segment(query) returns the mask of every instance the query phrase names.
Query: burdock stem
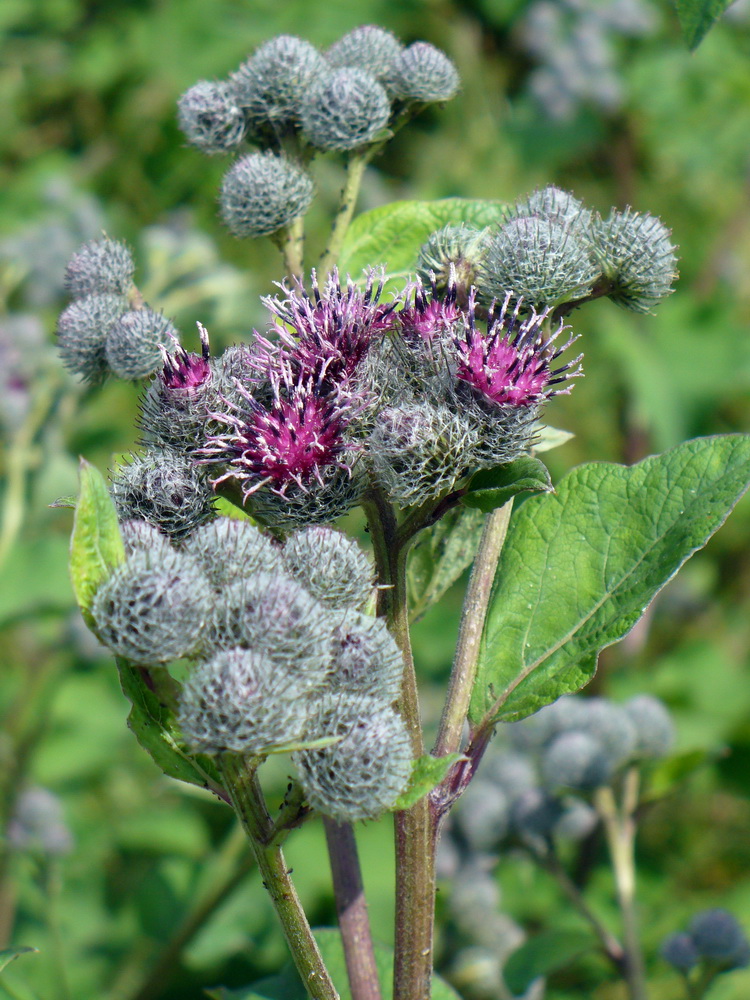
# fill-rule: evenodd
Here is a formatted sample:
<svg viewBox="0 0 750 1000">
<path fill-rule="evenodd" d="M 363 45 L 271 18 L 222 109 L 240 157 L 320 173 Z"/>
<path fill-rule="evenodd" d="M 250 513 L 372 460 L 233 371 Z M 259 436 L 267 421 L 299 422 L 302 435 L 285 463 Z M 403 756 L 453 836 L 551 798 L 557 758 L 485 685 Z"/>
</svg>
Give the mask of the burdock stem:
<svg viewBox="0 0 750 1000">
<path fill-rule="evenodd" d="M 333 223 L 330 237 L 320 262 L 320 271 L 324 275 L 332 268 L 337 261 L 343 245 L 343 241 L 352 219 L 365 169 L 373 154 L 369 149 L 355 151 L 349 156 L 346 169 L 346 176 L 340 197 L 339 207 Z"/>
<path fill-rule="evenodd" d="M 393 1000 L 429 1000 L 431 984 L 434 923 L 436 816 L 427 796 L 413 806 L 395 814 L 396 896 L 394 979 Z M 378 613 L 385 618 L 405 660 L 400 703 L 400 710 L 410 735 L 413 756 L 417 758 L 425 753 L 419 708 L 417 687 L 410 641 L 406 584 L 406 560 L 411 537 L 399 539 L 394 509 L 379 489 L 373 489 L 364 504 L 374 551 L 379 586 Z"/>
<path fill-rule="evenodd" d="M 445 705 L 433 754 L 439 757 L 459 750 L 464 722 L 467 716 L 476 674 L 482 634 L 498 562 L 506 536 L 512 509 L 512 501 L 491 512 L 486 520 L 464 601 L 458 642 Z"/>
<path fill-rule="evenodd" d="M 365 897 L 353 827 L 350 823 L 339 823 L 328 817 L 323 817 L 333 880 L 339 927 L 342 939 L 352 1000 L 382 1000 Z"/>
<path fill-rule="evenodd" d="M 309 996 L 314 1000 L 341 1000 L 326 968 L 287 868 L 281 848 L 273 842 L 274 829 L 257 777 L 258 759 L 246 759 L 234 754 L 222 754 L 219 758 L 219 766 L 234 808 L 248 837 L 257 861 L 264 886 L 268 892 L 279 919 L 295 965 Z"/>
</svg>

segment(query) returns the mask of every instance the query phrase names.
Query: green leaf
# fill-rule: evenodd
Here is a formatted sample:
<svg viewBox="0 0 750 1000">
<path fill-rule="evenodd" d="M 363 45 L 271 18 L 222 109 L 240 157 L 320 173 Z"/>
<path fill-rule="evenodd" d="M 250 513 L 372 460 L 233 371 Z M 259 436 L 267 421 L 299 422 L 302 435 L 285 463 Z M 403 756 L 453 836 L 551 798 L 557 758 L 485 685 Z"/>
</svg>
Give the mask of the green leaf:
<svg viewBox="0 0 750 1000">
<path fill-rule="evenodd" d="M 119 529 L 116 511 L 104 478 L 95 467 L 82 459 L 80 465 L 80 493 L 75 512 L 70 554 L 70 572 L 75 595 L 85 619 L 91 621 L 90 610 L 94 595 L 100 585 L 125 558 L 125 551 Z"/>
<path fill-rule="evenodd" d="M 266 978 L 248 987 L 232 990 L 222 987 L 207 990 L 206 995 L 214 1000 L 307 1000 L 307 995 L 293 967 L 286 967 L 280 974 Z M 324 962 L 340 994 L 340 1000 L 351 1000 L 343 948 L 338 929 L 320 928 L 314 931 Z M 382 994 L 382 1000 L 392 998 L 393 950 L 375 943 L 375 957 Z M 458 994 L 439 976 L 433 974 L 432 987 L 432 1000 L 460 1000 Z"/>
<path fill-rule="evenodd" d="M 683 34 L 691 51 L 695 50 L 715 22 L 731 4 L 734 0 L 675 0 L 678 17 Z"/>
<path fill-rule="evenodd" d="M 459 753 L 453 753 L 437 758 L 428 754 L 416 759 L 413 764 L 408 786 L 399 797 L 391 811 L 400 811 L 410 808 L 428 794 L 444 779 L 451 768 L 458 761 L 465 758 Z"/>
<path fill-rule="evenodd" d="M 13 961 L 21 955 L 29 953 L 38 953 L 38 949 L 33 947 L 25 946 L 7 948 L 0 951 L 0 973 Z"/>
<path fill-rule="evenodd" d="M 509 956 L 503 970 L 503 975 L 507 986 L 514 995 L 524 993 L 533 981 L 538 978 L 568 966 L 583 954 L 595 947 L 596 943 L 591 934 L 583 931 L 567 930 L 548 930 L 529 939 Z"/>
<path fill-rule="evenodd" d="M 414 273 L 420 247 L 432 233 L 446 225 L 464 223 L 482 228 L 502 222 L 504 203 L 492 200 L 449 198 L 435 201 L 398 201 L 361 214 L 353 221 L 346 235 L 339 259 L 339 268 L 343 275 L 348 273 L 356 280 L 365 268 L 384 265 L 389 279 L 404 280 Z"/>
<path fill-rule="evenodd" d="M 565 430 L 556 428 L 536 422 L 532 450 L 534 454 L 538 454 L 549 451 L 561 446 L 576 436 L 573 433 Z"/>
<path fill-rule="evenodd" d="M 407 573 L 407 583 L 409 604 L 412 621 L 416 620 L 434 603 L 439 600 L 446 591 L 473 561 L 483 531 L 484 517 L 481 511 L 458 507 L 449 511 L 434 526 L 421 532 L 410 554 Z"/>
<path fill-rule="evenodd" d="M 560 482 L 556 493 L 528 499 L 512 519 L 498 569 L 486 621 L 470 715 L 473 724 L 521 719 L 562 695 L 580 689 L 594 674 L 600 650 L 623 637 L 635 624 L 651 600 L 680 567 L 718 529 L 750 484 L 750 435 L 725 435 L 690 441 L 630 468 L 606 463 L 591 463 L 573 470 Z"/>
<path fill-rule="evenodd" d="M 472 477 L 462 502 L 465 506 L 476 508 L 488 513 L 497 508 L 503 506 L 517 494 L 523 492 L 552 492 L 553 488 L 548 470 L 542 462 L 530 456 L 522 456 L 515 461 L 490 469 L 481 470 Z"/>
<path fill-rule="evenodd" d="M 164 773 L 171 777 L 205 788 L 221 788 L 221 783 L 218 773 L 211 759 L 203 755 L 192 755 L 181 749 L 176 738 L 176 726 L 170 704 L 176 700 L 176 685 L 163 668 L 153 668 L 148 675 L 141 669 L 118 657 L 117 662 L 122 690 L 133 706 L 128 717 L 128 725 L 138 741 Z M 156 679 L 164 687 L 153 691 L 145 679 L 147 675 L 152 682 Z"/>
<path fill-rule="evenodd" d="M 695 749 L 677 753 L 654 763 L 647 772 L 647 779 L 645 783 L 645 793 L 641 797 L 642 802 L 654 801 L 663 797 L 674 791 L 697 771 L 720 758 L 722 754 L 721 749 Z"/>
</svg>

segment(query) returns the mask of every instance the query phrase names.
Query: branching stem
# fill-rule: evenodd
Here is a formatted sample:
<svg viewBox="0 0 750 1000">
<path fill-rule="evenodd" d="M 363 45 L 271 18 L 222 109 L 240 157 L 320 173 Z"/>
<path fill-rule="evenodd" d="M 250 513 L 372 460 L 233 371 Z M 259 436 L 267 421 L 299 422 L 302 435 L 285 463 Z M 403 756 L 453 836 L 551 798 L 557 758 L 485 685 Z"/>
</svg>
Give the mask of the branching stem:
<svg viewBox="0 0 750 1000">
<path fill-rule="evenodd" d="M 340 196 L 339 207 L 333 223 L 328 243 L 321 258 L 319 269 L 323 277 L 336 265 L 342 248 L 345 236 L 352 219 L 365 169 L 371 158 L 372 154 L 369 149 L 354 151 L 350 156 L 347 163 L 345 182 Z"/>
</svg>

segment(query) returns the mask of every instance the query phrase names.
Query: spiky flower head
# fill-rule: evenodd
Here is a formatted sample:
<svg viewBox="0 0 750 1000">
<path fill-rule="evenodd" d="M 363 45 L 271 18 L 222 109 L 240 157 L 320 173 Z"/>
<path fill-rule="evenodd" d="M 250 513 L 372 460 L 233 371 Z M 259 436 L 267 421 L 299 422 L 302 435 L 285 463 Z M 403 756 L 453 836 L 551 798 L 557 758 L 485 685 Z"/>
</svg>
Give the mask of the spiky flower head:
<svg viewBox="0 0 750 1000">
<path fill-rule="evenodd" d="M 312 179 L 300 166 L 288 159 L 270 152 L 248 154 L 237 160 L 224 177 L 220 197 L 220 212 L 223 220 L 233 234 L 239 237 L 257 237 L 271 235 L 286 227 L 297 218 L 305 214 L 311 203 L 314 191 Z"/>
<path fill-rule="evenodd" d="M 584 207 L 584 203 L 570 193 L 551 184 L 543 188 L 536 189 L 524 198 L 518 201 L 513 209 L 509 213 L 509 217 L 518 216 L 528 217 L 536 215 L 549 218 L 563 228 L 572 231 L 575 235 L 583 238 L 587 237 L 593 214 Z"/>
<path fill-rule="evenodd" d="M 384 128 L 390 116 L 390 102 L 383 86 L 372 76 L 361 68 L 345 67 L 333 71 L 318 81 L 307 97 L 301 109 L 301 122 L 304 135 L 308 142 L 318 149 L 330 151 L 343 151 L 355 149 L 370 143 Z"/>
<path fill-rule="evenodd" d="M 64 288 L 74 298 L 103 294 L 126 295 L 132 286 L 135 266 L 130 249 L 123 243 L 105 237 L 85 243 L 73 256 L 66 267 L 64 279 Z"/>
<path fill-rule="evenodd" d="M 612 774 L 612 764 L 601 742 L 594 735 L 584 732 L 572 731 L 559 735 L 547 748 L 542 758 L 541 767 L 543 778 L 548 788 L 555 790 L 566 787 L 582 791 L 588 791 L 607 783 Z"/>
<path fill-rule="evenodd" d="M 321 289 L 315 270 L 311 276 L 311 293 L 307 292 L 302 282 L 295 279 L 291 288 L 281 285 L 285 298 L 267 297 L 262 300 L 275 318 L 273 329 L 279 343 L 286 348 L 286 363 L 302 376 L 312 378 L 318 392 L 342 392 L 365 360 L 374 342 L 378 341 L 395 323 L 394 311 L 399 301 L 381 302 L 384 279 L 383 272 L 373 269 L 367 271 L 365 286 L 360 290 L 349 276 L 343 285 L 337 269 L 333 268 Z M 257 341 L 266 349 L 269 369 L 278 367 L 276 347 L 259 336 Z"/>
<path fill-rule="evenodd" d="M 281 549 L 249 521 L 226 517 L 218 518 L 200 527 L 188 536 L 182 549 L 199 563 L 214 588 L 220 589 L 261 572 L 272 573 L 281 568 L 282 560 Z"/>
<path fill-rule="evenodd" d="M 602 271 L 587 248 L 569 231 L 552 218 L 538 215 L 527 215 L 509 219 L 489 238 L 481 275 L 478 285 L 484 300 L 501 299 L 511 292 L 515 301 L 523 300 L 527 308 L 541 309 L 586 296 Z"/>
<path fill-rule="evenodd" d="M 169 536 L 176 539 L 188 534 L 213 517 L 213 491 L 198 467 L 188 457 L 166 450 L 150 450 L 141 455 L 133 455 L 129 462 L 119 467 L 112 479 L 111 492 L 120 520 L 139 519 L 148 521 Z"/>
<path fill-rule="evenodd" d="M 314 82 L 330 69 L 327 60 L 308 42 L 295 36 L 279 35 L 264 43 L 232 76 L 231 81 L 237 103 L 244 110 L 251 125 L 255 130 L 262 131 L 283 129 L 298 122 L 300 110 Z"/>
<path fill-rule="evenodd" d="M 245 119 L 242 109 L 238 106 L 234 86 L 226 81 L 207 81 L 203 80 L 190 87 L 178 100 L 178 124 L 188 142 L 207 154 L 218 154 L 225 153 L 238 146 L 244 137 L 245 129 Z"/>
<path fill-rule="evenodd" d="M 667 708 L 662 701 L 650 695 L 644 694 L 632 698 L 622 706 L 635 729 L 636 735 L 636 744 L 634 750 L 634 755 L 641 758 L 656 759 L 664 757 L 670 752 L 675 740 L 675 727 Z"/>
<path fill-rule="evenodd" d="M 725 910 L 717 908 L 704 911 L 696 915 L 691 922 L 688 931 L 701 957 L 726 969 L 744 967 L 750 964 L 750 946 L 742 926 L 732 914 Z"/>
<path fill-rule="evenodd" d="M 675 248 L 670 239 L 671 233 L 657 217 L 638 213 L 629 208 L 622 212 L 613 210 L 607 220 L 595 219 L 590 230 L 593 253 L 604 276 L 613 286 L 608 296 L 616 303 L 635 312 L 647 313 L 663 298 L 672 293 L 672 286 L 677 277 Z"/>
<path fill-rule="evenodd" d="M 430 103 L 451 100 L 459 90 L 460 81 L 456 67 L 443 51 L 428 43 L 422 42 L 415 42 L 398 54 L 384 83 L 389 93 L 394 97 L 407 102 Z"/>
<path fill-rule="evenodd" d="M 283 547 L 283 560 L 288 572 L 300 582 L 312 596 L 327 606 L 340 609 L 361 609 L 371 597 L 374 583 L 372 567 L 367 557 L 355 540 L 339 531 L 319 526 L 313 526 L 292 534 Z"/>
<path fill-rule="evenodd" d="M 176 341 L 178 336 L 176 328 L 168 318 L 147 308 L 143 308 L 124 312 L 109 329 L 105 345 L 105 353 L 108 365 L 116 375 L 122 378 L 134 380 L 143 378 L 156 372 L 162 365 L 161 346 L 167 343 Z"/>
<path fill-rule="evenodd" d="M 490 852 L 496 850 L 500 842 L 507 833 L 510 823 L 510 803 L 506 794 L 498 785 L 479 778 L 473 780 L 461 798 L 461 807 L 456 816 L 456 824 L 464 836 L 471 849 L 477 852 Z"/>
<path fill-rule="evenodd" d="M 155 564 L 168 560 L 173 550 L 168 537 L 155 526 L 148 521 L 136 519 L 130 519 L 120 522 L 119 527 L 126 554 L 128 556 L 143 552 L 149 556 Z"/>
<path fill-rule="evenodd" d="M 333 692 L 339 692 L 343 695 L 356 694 L 374 699 L 383 705 L 392 705 L 399 697 L 404 666 L 403 656 L 382 618 L 377 618 L 352 610 L 346 610 L 340 617 L 333 633 L 332 663 L 328 687 Z"/>
<path fill-rule="evenodd" d="M 142 442 L 150 447 L 165 448 L 188 454 L 192 453 L 204 439 L 209 418 L 208 411 L 217 401 L 214 375 L 211 365 L 207 332 L 200 326 L 202 354 L 189 353 L 176 342 L 170 351 L 160 345 L 163 366 L 157 377 L 152 380 L 141 399 L 138 425 L 142 432 Z"/>
<path fill-rule="evenodd" d="M 630 715 L 624 707 L 603 698 L 586 698 L 581 700 L 586 708 L 579 729 L 595 737 L 602 746 L 607 757 L 613 768 L 617 768 L 634 757 L 638 740 L 636 727 Z"/>
<path fill-rule="evenodd" d="M 417 277 L 426 285 L 434 284 L 439 291 L 455 284 L 460 299 L 465 302 L 471 286 L 476 284 L 485 257 L 489 230 L 477 228 L 463 224 L 457 225 L 447 225 L 433 233 L 420 248 L 416 268 Z"/>
<path fill-rule="evenodd" d="M 687 973 L 700 963 L 701 957 L 690 934 L 683 932 L 677 932 L 670 935 L 662 942 L 659 951 L 664 960 L 682 973 Z"/>
<path fill-rule="evenodd" d="M 315 671 L 327 670 L 330 662 L 335 620 L 321 604 L 313 599 L 299 583 L 281 572 L 262 572 L 230 584 L 223 593 L 221 601 L 215 608 L 207 633 L 205 647 L 210 652 L 236 647 L 263 649 L 274 659 Z"/>
<path fill-rule="evenodd" d="M 266 753 L 276 747 L 300 741 L 305 735 L 307 724 L 306 703 L 320 686 L 322 679 L 311 672 L 281 665 L 264 651 L 235 648 L 217 653 L 214 657 L 198 665 L 183 686 L 178 719 L 185 740 L 193 750 L 210 754 L 228 751 L 251 755 Z"/>
<path fill-rule="evenodd" d="M 379 26 L 365 25 L 354 29 L 343 36 L 328 49 L 325 54 L 331 66 L 338 68 L 345 67 L 355 67 L 363 70 L 379 80 L 387 79 L 393 63 L 403 49 L 403 45 L 394 34 Z"/>
<path fill-rule="evenodd" d="M 339 693 L 323 699 L 312 733 L 319 738 L 336 736 L 341 737 L 340 741 L 322 749 L 300 751 L 293 756 L 308 803 L 323 814 L 343 822 L 374 818 L 393 806 L 410 780 L 412 757 L 409 736 L 403 721 L 397 714 L 377 700 L 359 697 L 348 698 Z"/>
<path fill-rule="evenodd" d="M 105 344 L 109 330 L 128 308 L 126 300 L 120 296 L 109 294 L 98 294 L 83 297 L 74 301 L 60 315 L 57 326 L 57 345 L 63 365 L 71 372 L 79 375 L 86 381 L 96 384 L 102 382 L 110 372 L 105 353 Z"/>
<path fill-rule="evenodd" d="M 210 613 L 213 597 L 208 582 L 192 561 L 174 552 L 162 563 L 148 553 L 137 552 L 116 568 L 95 594 L 92 611 L 98 637 L 109 648 L 118 655 L 139 664 L 164 663 L 194 653 L 198 647 L 204 627 Z"/>
<path fill-rule="evenodd" d="M 461 414 L 452 412 L 446 405 L 425 402 L 416 402 L 385 408 L 379 412 L 368 443 L 368 458 L 374 477 L 393 501 L 406 508 L 446 494 L 477 462 L 476 452 L 480 442 L 479 429 Z"/>
</svg>

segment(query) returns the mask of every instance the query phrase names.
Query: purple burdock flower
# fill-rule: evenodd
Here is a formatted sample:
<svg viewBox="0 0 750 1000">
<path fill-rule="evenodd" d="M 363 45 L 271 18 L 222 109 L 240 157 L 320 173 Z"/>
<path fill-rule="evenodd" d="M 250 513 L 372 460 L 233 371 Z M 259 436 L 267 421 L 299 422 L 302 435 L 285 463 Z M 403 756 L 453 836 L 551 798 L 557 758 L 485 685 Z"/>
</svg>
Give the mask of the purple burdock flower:
<svg viewBox="0 0 750 1000">
<path fill-rule="evenodd" d="M 188 353 L 175 339 L 175 351 L 170 354 L 164 346 L 160 345 L 162 357 L 164 363 L 163 368 L 159 376 L 165 387 L 170 390 L 188 390 L 195 389 L 203 385 L 211 375 L 210 360 L 210 350 L 207 330 L 199 322 L 198 326 L 201 343 L 201 354 Z"/>
<path fill-rule="evenodd" d="M 573 337 L 559 347 L 554 344 L 564 328 L 562 322 L 554 333 L 546 333 L 545 328 L 548 312 L 536 313 L 519 320 L 520 301 L 509 313 L 510 294 L 506 297 L 499 311 L 493 308 L 488 319 L 486 333 L 477 326 L 475 315 L 475 294 L 472 288 L 465 331 L 454 336 L 454 343 L 459 355 L 456 378 L 471 387 L 482 402 L 519 407 L 534 406 L 555 395 L 570 393 L 569 380 L 582 374 L 581 355 L 555 368 L 558 357 L 578 338 Z"/>
<path fill-rule="evenodd" d="M 373 269 L 369 271 L 364 290 L 360 290 L 349 277 L 343 288 L 337 271 L 334 267 L 321 291 L 316 273 L 312 272 L 312 295 L 308 293 L 297 278 L 293 290 L 281 285 L 288 298 L 267 297 L 262 300 L 275 318 L 273 329 L 280 342 L 274 343 L 256 334 L 256 339 L 266 352 L 267 373 L 278 367 L 277 357 L 280 348 L 293 370 L 305 378 L 312 378 L 318 392 L 347 391 L 349 382 L 367 356 L 373 342 L 394 325 L 394 310 L 398 301 L 386 304 L 380 302 L 384 281 Z"/>
<path fill-rule="evenodd" d="M 408 343 L 417 344 L 421 341 L 428 344 L 439 342 L 447 336 L 451 336 L 458 322 L 462 327 L 465 314 L 457 302 L 457 289 L 455 269 L 451 264 L 450 277 L 445 291 L 441 296 L 437 291 L 435 275 L 432 274 L 430 295 L 419 277 L 407 291 L 414 291 L 414 301 L 398 313 L 401 335 Z"/>
<path fill-rule="evenodd" d="M 266 486 L 282 498 L 293 487 L 305 492 L 325 485 L 325 477 L 333 470 L 351 470 L 348 461 L 356 447 L 346 433 L 349 425 L 362 406 L 361 402 L 321 393 L 311 378 L 294 371 L 287 354 L 278 354 L 276 360 L 276 369 L 269 373 L 272 398 L 268 404 L 261 403 L 240 385 L 241 404 L 228 404 L 235 412 L 210 414 L 213 418 L 228 426 L 227 433 L 210 436 L 206 445 L 200 452 L 208 461 L 225 465 L 225 472 L 214 481 L 215 485 L 232 478 L 241 480 L 244 499 Z"/>
</svg>

